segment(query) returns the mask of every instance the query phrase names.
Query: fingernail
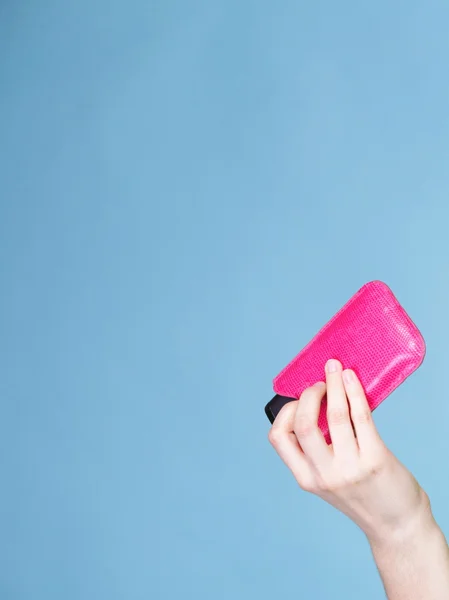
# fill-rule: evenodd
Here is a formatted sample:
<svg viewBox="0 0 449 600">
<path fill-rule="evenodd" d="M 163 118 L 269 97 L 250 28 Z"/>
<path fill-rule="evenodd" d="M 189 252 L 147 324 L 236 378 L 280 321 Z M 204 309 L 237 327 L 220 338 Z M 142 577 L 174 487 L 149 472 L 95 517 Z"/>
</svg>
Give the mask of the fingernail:
<svg viewBox="0 0 449 600">
<path fill-rule="evenodd" d="M 332 359 L 328 361 L 326 365 L 326 371 L 329 373 L 334 373 L 338 371 L 340 366 L 338 362 L 338 361 Z"/>
<path fill-rule="evenodd" d="M 314 383 L 315 388 L 316 387 L 321 388 L 325 387 L 325 382 L 321 381 Z"/>
<path fill-rule="evenodd" d="M 343 373 L 343 378 L 345 383 L 347 384 L 351 384 L 354 380 L 354 375 L 352 371 L 350 370 L 345 370 Z"/>
</svg>

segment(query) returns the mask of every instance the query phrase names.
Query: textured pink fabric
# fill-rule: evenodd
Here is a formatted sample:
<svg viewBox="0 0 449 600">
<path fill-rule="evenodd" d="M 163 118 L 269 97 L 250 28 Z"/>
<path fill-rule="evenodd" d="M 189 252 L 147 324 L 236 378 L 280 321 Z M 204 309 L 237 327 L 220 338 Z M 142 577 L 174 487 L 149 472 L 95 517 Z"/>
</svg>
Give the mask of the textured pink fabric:
<svg viewBox="0 0 449 600">
<path fill-rule="evenodd" d="M 324 327 L 311 341 L 274 379 L 273 386 L 276 394 L 298 399 L 305 388 L 325 379 L 324 370 L 327 360 L 333 358 L 338 359 L 343 364 L 343 368 L 351 368 L 356 372 L 365 390 L 372 411 L 414 371 L 421 365 L 425 355 L 425 342 L 420 332 L 397 300 L 388 286 L 381 281 L 373 281 L 362 287 L 352 298 Z M 319 420 L 319 426 L 329 444 L 330 440 L 326 414 L 326 400 L 322 405 Z"/>
</svg>

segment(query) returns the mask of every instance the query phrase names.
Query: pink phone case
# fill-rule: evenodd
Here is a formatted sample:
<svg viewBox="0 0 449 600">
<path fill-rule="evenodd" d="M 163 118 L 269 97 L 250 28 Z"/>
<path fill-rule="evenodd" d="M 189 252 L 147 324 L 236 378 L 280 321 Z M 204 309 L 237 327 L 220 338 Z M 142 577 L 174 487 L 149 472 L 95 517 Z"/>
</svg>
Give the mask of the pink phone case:
<svg viewBox="0 0 449 600">
<path fill-rule="evenodd" d="M 265 409 L 271 421 L 283 405 L 290 399 L 298 399 L 304 390 L 318 381 L 325 381 L 324 368 L 328 359 L 335 358 L 341 362 L 344 368 L 351 368 L 356 372 L 365 390 L 371 410 L 377 408 L 383 400 L 422 364 L 425 354 L 425 342 L 420 332 L 398 301 L 388 286 L 381 281 L 373 281 L 363 286 L 349 301 L 320 331 L 310 342 L 273 380 L 273 386 L 277 397 L 276 408 L 268 411 L 269 403 Z M 330 438 L 326 415 L 326 400 L 322 404 L 319 420 L 319 426 L 329 444 Z M 286 398 L 281 403 L 278 398 Z"/>
</svg>

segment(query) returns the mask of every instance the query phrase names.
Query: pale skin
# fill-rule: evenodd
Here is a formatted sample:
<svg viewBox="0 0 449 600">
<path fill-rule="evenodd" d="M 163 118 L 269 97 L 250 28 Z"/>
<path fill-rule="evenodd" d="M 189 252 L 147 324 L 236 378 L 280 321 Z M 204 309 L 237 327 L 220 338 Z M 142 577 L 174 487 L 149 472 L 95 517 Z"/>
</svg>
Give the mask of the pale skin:
<svg viewBox="0 0 449 600">
<path fill-rule="evenodd" d="M 326 383 L 320 382 L 304 391 L 299 401 L 293 401 L 284 406 L 278 415 L 269 433 L 270 441 L 295 478 L 301 488 L 318 496 L 348 516 L 365 534 L 370 545 L 389 600 L 449 600 L 449 547 L 433 516 L 428 496 L 413 476 L 385 446 L 375 426 L 363 388 L 353 370 L 343 370 L 339 361 L 331 360 L 326 364 Z M 327 414 L 332 444 L 328 446 L 317 424 L 322 399 L 327 392 Z"/>
</svg>

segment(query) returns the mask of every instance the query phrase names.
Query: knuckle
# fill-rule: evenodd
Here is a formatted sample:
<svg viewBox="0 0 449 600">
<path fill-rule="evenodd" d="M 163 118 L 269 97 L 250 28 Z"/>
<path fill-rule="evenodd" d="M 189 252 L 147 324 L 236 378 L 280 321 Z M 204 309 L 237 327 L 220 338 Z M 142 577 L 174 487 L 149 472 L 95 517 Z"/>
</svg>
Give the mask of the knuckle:
<svg viewBox="0 0 449 600">
<path fill-rule="evenodd" d="M 268 437 L 269 441 L 274 448 L 278 447 L 280 443 L 282 437 L 282 433 L 280 429 L 274 426 L 269 430 Z"/>
<path fill-rule="evenodd" d="M 317 491 L 317 486 L 315 482 L 309 479 L 304 480 L 298 481 L 300 488 L 304 491 L 308 493 L 316 494 L 318 490 Z"/>
<path fill-rule="evenodd" d="M 314 432 L 316 425 L 310 416 L 306 414 L 302 413 L 303 414 L 298 414 L 295 421 L 295 425 L 294 429 L 297 436 L 302 438 L 310 436 Z"/>
<path fill-rule="evenodd" d="M 368 466 L 368 471 L 370 476 L 375 476 L 379 474 L 383 469 L 385 465 L 385 460 L 383 456 L 379 455 L 371 460 Z"/>
<path fill-rule="evenodd" d="M 367 463 L 367 467 L 368 471 L 372 474 L 376 474 L 383 470 L 391 457 L 390 453 L 386 447 L 381 443 L 369 456 Z"/>
<path fill-rule="evenodd" d="M 334 494 L 342 492 L 360 484 L 365 478 L 364 472 L 358 461 L 354 460 L 348 460 L 347 462 L 336 465 L 335 471 L 331 473 L 326 482 L 326 491 Z"/>
<path fill-rule="evenodd" d="M 321 479 L 316 482 L 314 487 L 317 494 L 322 494 L 328 491 L 329 491 L 328 485 L 330 484 L 326 483 Z"/>
<path fill-rule="evenodd" d="M 361 471 L 357 469 L 353 469 L 347 471 L 344 475 L 344 487 L 352 487 L 357 485 L 361 483 L 365 479 L 365 475 Z"/>
<path fill-rule="evenodd" d="M 351 416 L 354 423 L 354 424 L 359 425 L 365 425 L 370 423 L 372 419 L 372 415 L 370 410 L 368 408 L 360 410 L 354 412 Z"/>
<path fill-rule="evenodd" d="M 383 468 L 382 462 L 375 462 L 371 461 L 369 464 L 357 466 L 349 467 L 342 473 L 343 484 L 347 488 L 355 487 L 371 480 L 377 476 Z"/>
<path fill-rule="evenodd" d="M 320 479 L 316 486 L 317 490 L 317 493 L 322 494 L 334 494 L 338 492 L 341 488 L 341 481 L 336 478 L 332 477 L 330 478 Z"/>
<path fill-rule="evenodd" d="M 329 408 L 327 416 L 329 425 L 337 426 L 348 423 L 349 418 L 349 413 L 348 408 L 340 407 Z"/>
<path fill-rule="evenodd" d="M 302 393 L 300 397 L 300 401 L 306 399 L 314 398 L 316 395 L 317 389 L 312 386 L 307 387 Z"/>
<path fill-rule="evenodd" d="M 368 476 L 370 479 L 373 478 L 377 477 L 382 470 L 382 465 L 378 464 L 373 464 L 375 465 L 371 465 L 369 469 Z"/>
<path fill-rule="evenodd" d="M 297 405 L 299 400 L 292 400 L 283 405 L 276 418 L 277 424 L 288 421 L 291 416 L 295 414 Z"/>
</svg>

